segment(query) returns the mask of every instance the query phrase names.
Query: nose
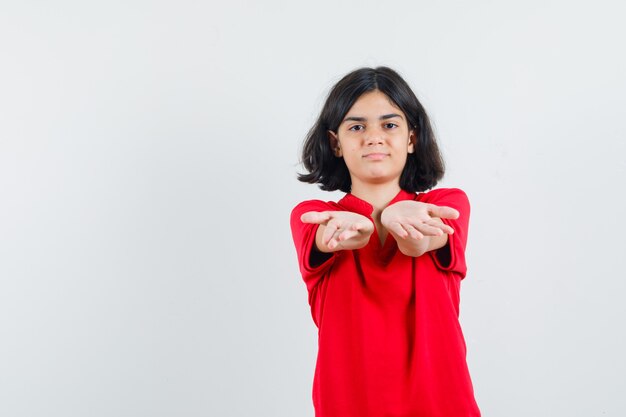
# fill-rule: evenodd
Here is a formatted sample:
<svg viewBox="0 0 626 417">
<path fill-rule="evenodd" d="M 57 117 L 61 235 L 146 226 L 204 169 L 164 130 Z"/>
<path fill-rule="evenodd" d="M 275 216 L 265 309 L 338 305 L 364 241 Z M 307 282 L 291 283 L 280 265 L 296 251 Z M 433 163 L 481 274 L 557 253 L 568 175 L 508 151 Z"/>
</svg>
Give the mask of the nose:
<svg viewBox="0 0 626 417">
<path fill-rule="evenodd" d="M 379 128 L 377 129 L 370 129 L 368 130 L 366 136 L 365 134 L 365 139 L 366 145 L 370 146 L 380 144 L 382 144 L 384 140 L 384 136 L 385 134 L 383 130 Z"/>
</svg>

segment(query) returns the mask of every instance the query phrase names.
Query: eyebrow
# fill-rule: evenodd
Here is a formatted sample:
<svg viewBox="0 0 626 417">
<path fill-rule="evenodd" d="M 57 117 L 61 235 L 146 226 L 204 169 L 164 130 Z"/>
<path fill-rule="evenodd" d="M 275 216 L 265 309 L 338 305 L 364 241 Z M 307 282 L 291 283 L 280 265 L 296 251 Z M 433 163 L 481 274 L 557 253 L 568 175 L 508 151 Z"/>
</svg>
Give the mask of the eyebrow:
<svg viewBox="0 0 626 417">
<path fill-rule="evenodd" d="M 368 119 L 364 117 L 351 116 L 344 118 L 343 122 L 350 121 L 364 122 Z M 396 117 L 403 119 L 402 115 L 394 113 L 390 114 L 386 114 L 379 117 L 379 120 L 385 120 Z"/>
</svg>

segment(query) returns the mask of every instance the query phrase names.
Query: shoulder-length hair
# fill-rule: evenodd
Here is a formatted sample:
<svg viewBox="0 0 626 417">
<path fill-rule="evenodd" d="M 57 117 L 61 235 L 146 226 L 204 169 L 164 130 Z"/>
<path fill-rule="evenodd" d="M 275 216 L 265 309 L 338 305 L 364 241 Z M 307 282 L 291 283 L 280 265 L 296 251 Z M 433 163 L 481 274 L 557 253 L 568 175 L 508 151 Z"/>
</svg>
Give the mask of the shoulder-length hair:
<svg viewBox="0 0 626 417">
<path fill-rule="evenodd" d="M 348 111 L 363 93 L 378 90 L 385 94 L 405 114 L 410 128 L 416 132 L 415 151 L 407 156 L 407 161 L 400 178 L 400 187 L 409 192 L 419 192 L 433 188 L 443 176 L 445 169 L 443 159 L 441 155 L 426 111 L 404 79 L 395 71 L 387 67 L 376 68 L 360 68 L 346 75 L 331 89 L 318 119 L 307 135 L 302 152 L 302 163 L 308 173 L 298 174 L 298 180 L 309 183 L 317 183 L 322 190 L 333 191 L 338 189 L 347 193 L 351 191 L 351 178 L 343 158 L 335 156 L 328 137 L 328 131 L 336 132 Z"/>
</svg>

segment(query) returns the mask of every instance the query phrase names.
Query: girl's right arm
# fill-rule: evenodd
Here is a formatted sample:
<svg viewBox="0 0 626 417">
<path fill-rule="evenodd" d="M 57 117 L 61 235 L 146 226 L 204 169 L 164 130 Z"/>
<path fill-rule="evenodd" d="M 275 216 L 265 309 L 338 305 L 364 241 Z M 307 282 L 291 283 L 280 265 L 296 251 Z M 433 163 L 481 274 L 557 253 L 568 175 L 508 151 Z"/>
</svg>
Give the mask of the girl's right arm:
<svg viewBox="0 0 626 417">
<path fill-rule="evenodd" d="M 358 249 L 366 246 L 374 230 L 374 226 L 371 220 L 364 216 L 359 214 L 347 211 L 311 211 L 304 213 L 301 217 L 301 221 L 305 223 L 316 224 L 320 225 L 316 233 L 315 243 L 317 251 L 328 253 L 343 250 L 347 250 Z"/>
</svg>

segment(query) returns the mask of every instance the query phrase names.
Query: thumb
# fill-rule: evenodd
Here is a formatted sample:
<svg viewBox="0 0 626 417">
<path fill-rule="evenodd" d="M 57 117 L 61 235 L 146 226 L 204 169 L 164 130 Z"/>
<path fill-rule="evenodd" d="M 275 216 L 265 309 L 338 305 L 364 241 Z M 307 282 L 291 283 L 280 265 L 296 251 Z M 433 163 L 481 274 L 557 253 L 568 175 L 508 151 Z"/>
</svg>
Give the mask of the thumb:
<svg viewBox="0 0 626 417">
<path fill-rule="evenodd" d="M 326 222 L 330 219 L 330 214 L 327 212 L 323 212 L 311 211 L 305 213 L 301 215 L 300 219 L 303 223 L 318 224 L 322 224 Z"/>
<path fill-rule="evenodd" d="M 456 209 L 446 206 L 440 206 L 432 205 L 429 210 L 432 217 L 436 217 L 450 219 L 456 219 L 461 215 Z"/>
</svg>

